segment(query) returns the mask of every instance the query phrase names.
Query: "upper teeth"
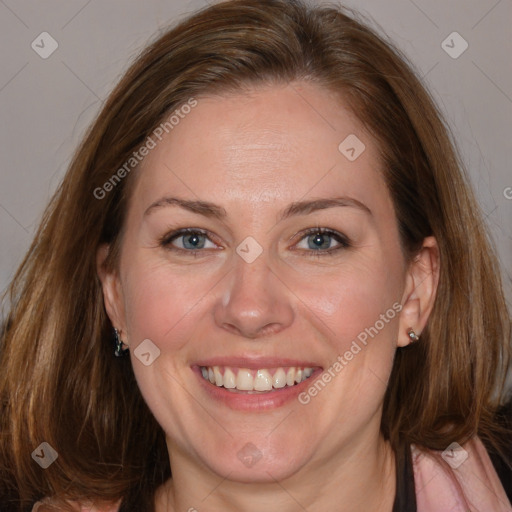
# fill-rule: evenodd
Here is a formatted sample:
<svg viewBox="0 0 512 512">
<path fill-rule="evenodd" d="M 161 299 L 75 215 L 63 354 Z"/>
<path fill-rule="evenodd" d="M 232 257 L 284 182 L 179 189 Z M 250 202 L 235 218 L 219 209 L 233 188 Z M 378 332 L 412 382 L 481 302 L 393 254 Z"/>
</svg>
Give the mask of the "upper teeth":
<svg viewBox="0 0 512 512">
<path fill-rule="evenodd" d="M 206 367 L 202 366 L 201 371 L 204 378 L 219 387 L 224 387 L 228 389 L 235 389 L 243 391 L 269 391 L 275 388 L 282 388 L 287 385 L 292 386 L 301 382 L 310 377 L 313 372 L 313 368 L 288 367 L 286 368 L 280 367 L 276 369 L 265 369 L 251 370 L 244 368 L 218 367 L 220 366 Z"/>
</svg>

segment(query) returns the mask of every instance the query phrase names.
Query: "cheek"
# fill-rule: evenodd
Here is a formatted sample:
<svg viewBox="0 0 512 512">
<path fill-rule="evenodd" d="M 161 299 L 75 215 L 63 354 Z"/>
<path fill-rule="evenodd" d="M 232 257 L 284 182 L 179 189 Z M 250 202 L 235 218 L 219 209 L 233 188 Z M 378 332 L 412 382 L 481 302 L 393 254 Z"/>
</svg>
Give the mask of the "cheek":
<svg viewBox="0 0 512 512">
<path fill-rule="evenodd" d="M 197 313 L 201 308 L 203 299 L 211 287 L 207 276 L 186 269 L 174 270 L 167 263 L 147 264 L 142 263 L 131 265 L 125 281 L 125 307 L 128 332 L 132 344 L 137 344 L 144 339 L 149 338 L 162 349 L 169 349 L 178 348 L 192 335 L 194 327 L 197 323 Z"/>
<path fill-rule="evenodd" d="M 364 257 L 355 258 L 349 263 L 341 265 L 334 271 L 321 275 L 316 270 L 295 286 L 300 288 L 297 294 L 306 307 L 302 310 L 327 336 L 337 353 L 342 353 L 349 349 L 352 341 L 358 338 L 364 342 L 366 338 L 372 339 L 377 336 L 391 340 L 395 338 L 402 287 L 401 267 L 397 264 L 389 264 L 379 253 Z"/>
<path fill-rule="evenodd" d="M 180 430 L 180 425 L 197 420 L 194 414 L 203 414 L 194 409 L 195 400 L 190 408 L 188 393 L 182 393 L 186 385 L 182 378 L 187 377 L 182 368 L 187 365 L 190 352 L 190 342 L 195 336 L 206 306 L 208 290 L 214 285 L 205 274 L 181 269 L 177 271 L 166 263 L 149 261 L 140 261 L 131 265 L 124 281 L 126 320 L 133 368 L 139 388 L 147 404 L 161 425 L 173 425 L 175 435 L 185 436 L 184 429 Z M 137 358 L 137 346 L 147 338 L 159 348 L 158 358 L 148 366 L 141 365 Z"/>
</svg>

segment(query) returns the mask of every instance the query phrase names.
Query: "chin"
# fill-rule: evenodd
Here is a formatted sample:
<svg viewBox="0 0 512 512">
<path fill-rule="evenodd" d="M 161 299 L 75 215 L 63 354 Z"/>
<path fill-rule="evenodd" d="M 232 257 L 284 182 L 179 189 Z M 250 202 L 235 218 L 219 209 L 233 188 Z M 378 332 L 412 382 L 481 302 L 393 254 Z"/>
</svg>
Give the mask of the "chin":
<svg viewBox="0 0 512 512">
<path fill-rule="evenodd" d="M 243 483 L 274 483 L 291 477 L 299 471 L 311 457 L 312 453 L 308 456 L 308 451 L 313 449 L 311 440 L 295 441 L 288 435 L 275 436 L 271 441 L 264 433 L 259 436 L 254 436 L 252 442 L 249 438 L 239 439 L 231 439 L 229 446 L 219 446 L 215 457 L 209 456 L 206 462 L 212 471 L 232 481 Z"/>
</svg>

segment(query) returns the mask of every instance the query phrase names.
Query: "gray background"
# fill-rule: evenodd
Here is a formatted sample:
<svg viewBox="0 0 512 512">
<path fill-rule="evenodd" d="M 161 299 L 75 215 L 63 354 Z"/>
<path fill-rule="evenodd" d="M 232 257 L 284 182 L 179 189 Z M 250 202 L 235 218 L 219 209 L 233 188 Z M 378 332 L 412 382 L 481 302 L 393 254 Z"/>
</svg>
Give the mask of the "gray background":
<svg viewBox="0 0 512 512">
<path fill-rule="evenodd" d="M 154 0 L 138 1 L 104 0 L 28 1 L 0 0 L 0 115 L 1 119 L 0 214 L 0 293 L 4 290 L 28 247 L 45 205 L 65 172 L 73 151 L 103 102 L 130 62 L 156 32 L 206 4 L 206 0 Z M 492 236 L 498 248 L 509 307 L 512 302 L 512 175 L 510 168 L 512 157 L 512 75 L 510 63 L 512 52 L 512 0 L 366 0 L 343 2 L 372 18 L 407 55 L 426 82 L 443 111 L 458 143 L 475 188 Z M 448 55 L 440 44 L 455 30 L 469 43 L 469 48 L 456 59 Z M 58 43 L 58 49 L 49 57 L 43 60 L 30 45 L 43 32 L 48 32 Z"/>
</svg>

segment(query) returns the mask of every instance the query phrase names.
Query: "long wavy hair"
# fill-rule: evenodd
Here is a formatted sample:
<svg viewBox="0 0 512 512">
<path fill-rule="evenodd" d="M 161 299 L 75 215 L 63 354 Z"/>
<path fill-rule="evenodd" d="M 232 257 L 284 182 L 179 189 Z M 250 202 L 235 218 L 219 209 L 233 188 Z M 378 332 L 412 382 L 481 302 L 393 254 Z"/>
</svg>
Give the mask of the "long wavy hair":
<svg viewBox="0 0 512 512">
<path fill-rule="evenodd" d="M 3 510 L 24 510 L 44 495 L 63 500 L 131 503 L 130 510 L 152 511 L 155 489 L 171 476 L 164 434 L 139 392 L 129 359 L 117 359 L 113 353 L 112 326 L 106 313 L 95 261 L 100 244 L 111 244 L 106 268 L 117 268 L 122 229 L 136 167 L 99 199 L 95 190 L 102 188 L 172 111 L 201 95 L 239 91 L 246 87 L 308 81 L 335 92 L 372 134 L 378 147 L 386 182 L 394 204 L 403 250 L 412 259 L 426 236 L 435 235 L 440 249 L 440 279 L 434 309 L 420 342 L 397 351 L 384 404 L 381 431 L 395 449 L 411 443 L 425 449 L 444 450 L 454 439 L 461 443 L 477 434 L 503 454 L 496 418 L 510 356 L 510 320 L 502 290 L 497 262 L 450 130 L 414 68 L 395 46 L 356 13 L 345 8 L 309 6 L 298 1 L 266 0 L 232 0 L 209 6 L 164 33 L 142 52 L 114 89 L 74 155 L 67 172 L 47 208 L 29 250 L 16 273 L 5 298 L 7 313 L 1 340 L 0 367 L 0 500 Z M 60 456 L 46 471 L 34 463 L 30 454 L 42 442 L 48 442 Z"/>
</svg>

